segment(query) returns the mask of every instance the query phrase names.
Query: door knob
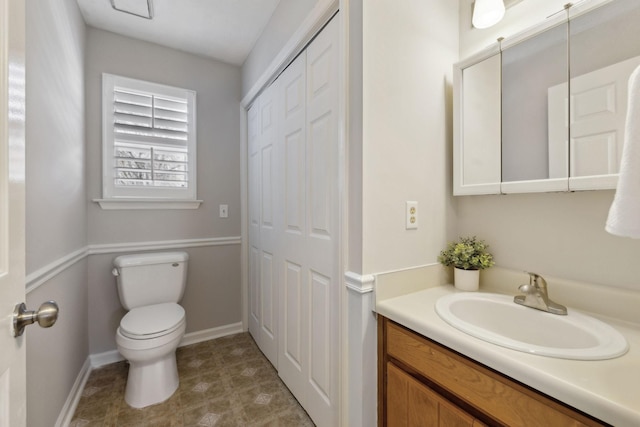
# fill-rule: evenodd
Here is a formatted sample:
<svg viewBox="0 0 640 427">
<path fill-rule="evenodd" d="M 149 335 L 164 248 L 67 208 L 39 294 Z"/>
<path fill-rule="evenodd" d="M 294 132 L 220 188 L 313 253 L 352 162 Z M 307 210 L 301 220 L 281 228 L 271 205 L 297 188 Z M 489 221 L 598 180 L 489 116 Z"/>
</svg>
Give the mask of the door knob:
<svg viewBox="0 0 640 427">
<path fill-rule="evenodd" d="M 57 321 L 59 308 L 55 301 L 47 301 L 40 306 L 37 312 L 35 311 L 27 311 L 25 303 L 16 304 L 13 317 L 14 337 L 17 337 L 22 335 L 26 326 L 37 322 L 41 327 L 46 328 L 51 327 Z"/>
</svg>

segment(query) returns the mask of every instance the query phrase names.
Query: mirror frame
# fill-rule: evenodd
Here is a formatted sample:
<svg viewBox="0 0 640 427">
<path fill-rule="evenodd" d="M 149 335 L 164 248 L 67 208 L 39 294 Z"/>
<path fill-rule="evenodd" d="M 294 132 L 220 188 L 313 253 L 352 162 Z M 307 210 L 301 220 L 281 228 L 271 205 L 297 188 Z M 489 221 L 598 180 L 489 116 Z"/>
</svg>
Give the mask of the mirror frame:
<svg viewBox="0 0 640 427">
<path fill-rule="evenodd" d="M 455 64 L 453 68 L 453 181 L 453 195 L 513 194 L 517 193 L 560 192 L 586 190 L 615 189 L 617 181 L 617 174 L 600 176 L 573 178 L 569 177 L 523 181 L 502 182 L 482 184 L 464 184 L 464 136 L 463 129 L 464 112 L 462 108 L 464 99 L 463 80 L 463 74 L 464 70 L 496 54 L 501 55 L 503 51 L 554 27 L 564 24 L 578 17 L 615 0 L 584 0 L 579 3 L 570 7 L 567 11 L 561 11 L 538 24 L 505 39 L 501 39 L 487 48 Z M 567 41 L 569 48 L 571 41 L 569 37 Z M 569 97 L 570 85 L 567 83 Z M 501 177 L 501 170 L 496 174 Z M 567 151 L 567 162 L 570 155 Z M 570 75 L 566 75 L 569 83 Z M 502 146 L 502 137 L 500 143 L 500 150 Z M 567 57 L 568 64 L 571 59 Z M 581 181 L 577 186 L 577 181 Z M 502 84 L 500 89 L 502 93 Z"/>
<path fill-rule="evenodd" d="M 491 174 L 497 174 L 497 182 L 478 184 L 465 184 L 464 177 L 464 112 L 462 107 L 464 103 L 463 76 L 464 70 L 496 55 L 501 55 L 501 50 L 498 42 L 488 48 L 454 65 L 453 79 L 454 83 L 453 100 L 453 159 L 454 163 L 453 186 L 453 195 L 462 195 L 499 194 L 501 182 L 501 170 L 491 171 Z M 501 151 L 501 136 L 498 142 L 498 151 Z M 500 162 L 498 161 L 498 169 L 500 169 Z"/>
</svg>

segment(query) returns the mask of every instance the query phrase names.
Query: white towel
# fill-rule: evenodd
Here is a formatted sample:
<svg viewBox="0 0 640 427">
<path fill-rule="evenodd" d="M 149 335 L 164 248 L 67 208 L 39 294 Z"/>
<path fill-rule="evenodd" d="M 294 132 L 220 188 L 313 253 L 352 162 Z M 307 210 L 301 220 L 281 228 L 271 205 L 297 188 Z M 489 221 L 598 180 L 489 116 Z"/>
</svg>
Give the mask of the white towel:
<svg viewBox="0 0 640 427">
<path fill-rule="evenodd" d="M 628 105 L 626 118 L 624 142 L 617 187 L 614 200 L 611 206 L 605 228 L 608 233 L 624 237 L 640 238 L 640 66 L 631 75 L 629 81 Z"/>
</svg>

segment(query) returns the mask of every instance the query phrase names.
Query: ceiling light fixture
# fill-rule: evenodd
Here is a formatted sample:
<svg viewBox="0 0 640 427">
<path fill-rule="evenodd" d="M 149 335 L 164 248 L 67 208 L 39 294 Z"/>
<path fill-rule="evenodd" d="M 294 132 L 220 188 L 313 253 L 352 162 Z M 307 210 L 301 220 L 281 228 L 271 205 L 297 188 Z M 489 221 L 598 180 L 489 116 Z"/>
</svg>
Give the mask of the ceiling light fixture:
<svg viewBox="0 0 640 427">
<path fill-rule="evenodd" d="M 473 27 L 480 29 L 488 28 L 498 23 L 503 17 L 505 13 L 505 6 L 503 0 L 476 0 L 474 6 L 472 21 Z"/>
<path fill-rule="evenodd" d="M 110 0 L 113 9 L 122 12 L 147 19 L 153 19 L 153 13 L 152 0 Z"/>
</svg>

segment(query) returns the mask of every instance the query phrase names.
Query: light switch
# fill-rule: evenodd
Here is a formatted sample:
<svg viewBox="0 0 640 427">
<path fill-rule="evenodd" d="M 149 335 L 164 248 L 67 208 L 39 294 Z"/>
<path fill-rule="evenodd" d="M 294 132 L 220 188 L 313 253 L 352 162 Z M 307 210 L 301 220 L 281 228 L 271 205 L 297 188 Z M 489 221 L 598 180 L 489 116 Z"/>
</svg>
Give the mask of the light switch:
<svg viewBox="0 0 640 427">
<path fill-rule="evenodd" d="M 219 205 L 219 217 L 222 218 L 227 218 L 228 216 L 228 205 L 224 204 L 220 204 L 222 205 Z"/>
</svg>

